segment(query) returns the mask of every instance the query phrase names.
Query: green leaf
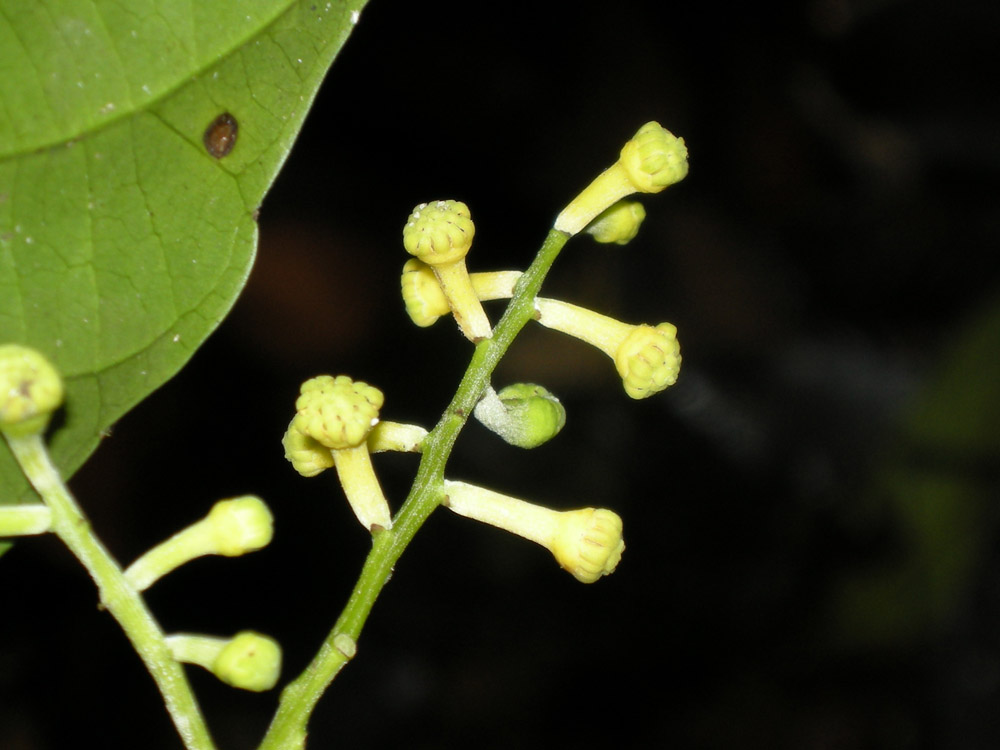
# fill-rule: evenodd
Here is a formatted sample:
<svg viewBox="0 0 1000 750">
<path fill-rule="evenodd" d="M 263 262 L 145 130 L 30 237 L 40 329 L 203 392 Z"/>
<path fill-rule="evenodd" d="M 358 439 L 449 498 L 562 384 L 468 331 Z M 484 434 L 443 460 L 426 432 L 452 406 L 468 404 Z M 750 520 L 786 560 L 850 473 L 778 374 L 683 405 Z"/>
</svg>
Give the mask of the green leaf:
<svg viewBox="0 0 1000 750">
<path fill-rule="evenodd" d="M 55 462 L 67 476 L 84 462 L 109 426 L 178 371 L 228 312 L 247 279 L 257 244 L 256 212 L 288 153 L 328 67 L 350 33 L 366 0 L 249 0 L 193 3 L 183 0 L 0 0 L 0 341 L 31 344 L 52 359 L 66 379 L 67 404 L 50 437 Z M 0 451 L 0 504 L 25 500 L 31 492 L 4 443 Z M 207 129 L 224 112 L 239 124 L 234 148 L 220 159 L 210 154 L 203 139 Z"/>
</svg>

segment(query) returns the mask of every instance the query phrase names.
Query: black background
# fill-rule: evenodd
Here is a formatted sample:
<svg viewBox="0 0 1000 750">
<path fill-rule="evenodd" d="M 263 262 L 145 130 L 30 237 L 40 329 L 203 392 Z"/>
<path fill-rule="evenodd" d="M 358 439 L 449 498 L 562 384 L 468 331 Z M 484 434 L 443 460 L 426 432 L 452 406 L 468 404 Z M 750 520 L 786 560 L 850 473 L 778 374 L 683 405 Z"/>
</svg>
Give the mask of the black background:
<svg viewBox="0 0 1000 750">
<path fill-rule="evenodd" d="M 471 270 L 525 267 L 563 204 L 607 165 L 638 126 L 653 118 L 687 140 L 692 170 L 684 182 L 644 201 L 649 216 L 638 239 L 623 249 L 574 239 L 557 262 L 544 292 L 633 322 L 676 323 L 685 361 L 677 387 L 644 402 L 627 399 L 606 357 L 552 332 L 528 328 L 498 372 L 497 382 L 540 381 L 565 400 L 569 422 L 557 440 L 531 453 L 508 447 L 474 423 L 461 436 L 447 474 L 561 508 L 607 505 L 624 517 L 628 548 L 615 575 L 585 587 L 558 569 L 546 551 L 499 531 L 436 512 L 403 557 L 360 639 L 358 657 L 339 677 L 312 719 L 309 748 L 451 747 L 906 748 L 994 748 L 1000 740 L 1000 569 L 997 555 L 998 429 L 974 431 L 963 417 L 927 424 L 926 403 L 946 414 L 996 414 L 997 357 L 980 357 L 957 396 L 944 387 L 960 341 L 997 307 L 1000 225 L 996 50 L 1000 6 L 988 1 L 871 0 L 741 4 L 651 2 L 430 5 L 373 0 L 326 81 L 296 146 L 261 212 L 258 262 L 234 311 L 181 374 L 123 420 L 72 484 L 101 537 L 123 563 L 203 514 L 217 498 L 252 492 L 267 499 L 277 519 L 274 544 L 246 558 L 198 560 L 156 585 L 147 598 L 166 630 L 227 634 L 250 627 L 276 636 L 286 649 L 283 683 L 303 669 L 345 602 L 368 546 L 331 476 L 303 480 L 284 462 L 280 442 L 300 381 L 317 373 L 350 374 L 384 390 L 383 418 L 432 425 L 451 396 L 471 351 L 450 321 L 416 330 L 398 300 L 402 224 L 415 203 L 444 198 L 464 200 L 477 224 Z M 107 748 L 178 748 L 179 741 L 147 676 L 76 562 L 53 538 L 20 542 L 0 563 L 0 749 L 61 749 L 88 740 Z M 192 679 L 221 749 L 255 747 L 275 706 L 276 694 L 241 694 L 192 669 Z M 398 508 L 417 466 L 414 456 L 380 456 L 375 462 L 391 502 Z"/>
</svg>

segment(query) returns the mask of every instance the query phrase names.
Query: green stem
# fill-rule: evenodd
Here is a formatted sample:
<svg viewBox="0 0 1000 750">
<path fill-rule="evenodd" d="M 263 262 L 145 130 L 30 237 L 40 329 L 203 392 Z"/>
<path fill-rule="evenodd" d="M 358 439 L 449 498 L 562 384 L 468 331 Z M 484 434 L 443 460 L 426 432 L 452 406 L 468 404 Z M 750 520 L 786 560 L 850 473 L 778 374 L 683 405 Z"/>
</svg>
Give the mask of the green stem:
<svg viewBox="0 0 1000 750">
<path fill-rule="evenodd" d="M 356 642 L 376 600 L 396 563 L 418 530 L 443 499 L 444 470 L 456 439 L 490 381 L 490 377 L 516 336 L 534 315 L 534 300 L 548 271 L 569 237 L 565 232 L 551 230 L 533 262 L 518 281 L 512 298 L 491 337 L 479 342 L 455 395 L 437 425 L 423 440 L 421 461 L 412 490 L 397 514 L 392 530 L 376 532 L 370 552 L 346 606 L 312 662 L 301 675 L 283 690 L 278 710 L 258 750 L 293 750 L 304 747 L 308 720 L 317 702 L 350 657 L 335 646 L 335 640 L 346 636 Z"/>
<path fill-rule="evenodd" d="M 214 745 L 181 664 L 172 657 L 159 625 L 146 606 L 142 597 L 125 579 L 120 567 L 98 539 L 52 463 L 41 436 L 37 434 L 23 437 L 6 436 L 12 451 L 26 476 L 51 511 L 52 517 L 51 529 L 82 563 L 97 585 L 101 604 L 116 619 L 156 682 L 177 730 L 188 750 L 214 750 Z"/>
</svg>

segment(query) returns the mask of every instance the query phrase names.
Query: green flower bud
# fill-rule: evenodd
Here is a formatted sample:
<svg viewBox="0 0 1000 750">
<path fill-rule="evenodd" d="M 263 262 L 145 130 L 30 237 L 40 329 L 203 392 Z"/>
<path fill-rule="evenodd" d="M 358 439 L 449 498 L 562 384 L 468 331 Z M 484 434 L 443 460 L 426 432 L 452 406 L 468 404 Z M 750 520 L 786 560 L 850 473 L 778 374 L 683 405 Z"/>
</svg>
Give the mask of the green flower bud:
<svg viewBox="0 0 1000 750">
<path fill-rule="evenodd" d="M 243 631 L 232 638 L 219 654 L 212 666 L 212 672 L 223 682 L 237 688 L 258 692 L 268 690 L 274 687 L 280 675 L 282 656 L 280 645 L 272 638 L 250 631 Z"/>
<path fill-rule="evenodd" d="M 212 548 L 214 554 L 232 557 L 255 551 L 267 546 L 273 537 L 273 517 L 266 504 L 257 496 L 245 496 L 217 502 L 212 508 L 205 520 L 207 529 L 211 532 Z"/>
<path fill-rule="evenodd" d="M 518 383 L 506 387 L 495 393 L 489 388 L 474 410 L 476 419 L 511 445 L 528 449 L 541 445 L 556 436 L 565 424 L 565 409 L 558 399 L 542 386 L 528 383 Z"/>
<path fill-rule="evenodd" d="M 590 223 L 584 231 L 591 235 L 598 243 L 624 245 L 634 239 L 646 215 L 643 205 L 637 201 L 622 200 L 605 210 Z"/>
<path fill-rule="evenodd" d="M 64 393 L 62 381 L 54 366 L 38 351 L 22 345 L 9 344 L 0 346 L 0 431 L 15 437 L 26 436 L 42 432 L 47 425 L 52 413 L 62 404 Z"/>
<path fill-rule="evenodd" d="M 139 591 L 144 590 L 168 573 L 195 558 L 207 555 L 238 556 L 261 549 L 269 543 L 273 536 L 273 518 L 265 503 L 258 497 L 249 495 L 217 502 L 206 517 L 188 527 L 146 552 L 125 571 L 125 578 Z"/>
<path fill-rule="evenodd" d="M 274 687 L 280 675 L 282 659 L 282 652 L 279 644 L 273 638 L 251 631 L 243 631 L 228 639 L 186 634 L 171 635 L 165 638 L 175 660 L 200 666 L 211 672 L 224 683 L 237 688 L 257 692 L 268 690 Z"/>
</svg>

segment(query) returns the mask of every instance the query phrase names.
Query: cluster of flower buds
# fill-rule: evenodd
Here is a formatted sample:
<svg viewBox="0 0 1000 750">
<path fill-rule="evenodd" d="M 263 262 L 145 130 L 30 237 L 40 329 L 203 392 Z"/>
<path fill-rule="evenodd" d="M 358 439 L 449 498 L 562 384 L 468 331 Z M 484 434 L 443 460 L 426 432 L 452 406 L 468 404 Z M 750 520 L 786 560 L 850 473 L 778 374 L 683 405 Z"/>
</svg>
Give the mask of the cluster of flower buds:
<svg viewBox="0 0 1000 750">
<path fill-rule="evenodd" d="M 491 336 L 492 328 L 479 299 L 472 288 L 465 262 L 465 258 L 471 248 L 475 230 L 468 207 L 463 203 L 451 200 L 441 200 L 430 203 L 423 203 L 415 207 L 404 226 L 403 243 L 406 250 L 430 268 L 440 284 L 440 288 L 450 304 L 450 308 L 464 335 L 475 342 Z"/>
<path fill-rule="evenodd" d="M 149 550 L 124 571 L 125 582 L 141 592 L 170 572 L 198 557 L 209 555 L 237 556 L 263 548 L 272 540 L 273 518 L 265 503 L 256 496 L 244 496 L 217 502 L 205 517 Z M 11 441 L 35 440 L 44 430 L 52 414 L 63 402 L 63 384 L 53 365 L 34 349 L 18 345 L 2 345 L 0 349 L 0 432 Z M 245 631 L 229 639 L 187 634 L 166 637 L 166 644 L 174 659 L 201 665 L 232 686 L 255 691 L 268 690 L 276 684 L 281 669 L 281 648 L 273 639 L 251 631 Z M 0 537 L 44 533 L 51 528 L 53 510 L 42 502 L 0 507 Z"/>
<path fill-rule="evenodd" d="M 372 386 L 344 375 L 336 376 L 316 376 L 302 384 L 296 404 L 296 412 L 283 438 L 286 458 L 302 476 L 312 477 L 331 467 L 336 467 L 339 479 L 349 503 L 361 524 L 370 531 L 390 529 L 392 525 L 391 512 L 370 460 L 370 453 L 389 450 L 418 452 L 426 430 L 419 426 L 379 420 L 379 412 L 384 401 L 383 392 Z"/>
<path fill-rule="evenodd" d="M 125 570 L 124 577 L 137 591 L 143 591 L 167 574 L 194 559 L 207 555 L 238 556 L 261 549 L 269 544 L 273 536 L 273 517 L 265 503 L 259 497 L 248 495 L 216 502 L 206 516 L 147 551 Z M 231 638 L 186 634 L 168 636 L 166 640 L 173 657 L 178 661 L 200 665 L 231 686 L 252 691 L 268 690 L 276 684 L 280 673 L 282 654 L 279 644 L 271 638 L 252 631 L 244 631 Z"/>
<path fill-rule="evenodd" d="M 666 322 L 653 326 L 645 324 L 634 325 L 625 323 L 579 306 L 553 299 L 539 297 L 535 299 L 536 321 L 541 325 L 577 338 L 598 348 L 613 360 L 627 395 L 637 400 L 655 395 L 676 382 L 681 364 L 680 348 L 676 336 L 676 327 Z M 403 297 L 408 312 L 417 325 L 428 326 L 448 311 L 447 302 L 427 271 L 410 261 L 404 269 L 402 280 Z M 512 296 L 519 271 L 471 273 L 472 288 L 483 293 L 482 299 L 498 299 Z"/>
<path fill-rule="evenodd" d="M 490 334 L 481 302 L 512 297 L 521 274 L 515 271 L 468 273 L 464 262 L 474 231 L 468 207 L 456 200 L 417 205 L 404 228 L 404 247 L 415 256 L 402 267 L 401 291 L 407 313 L 417 326 L 428 327 L 445 315 L 452 313 L 467 337 L 476 341 Z M 600 175 L 559 214 L 552 228 L 571 236 L 584 231 L 600 243 L 625 245 L 636 236 L 646 214 L 642 204 L 625 198 L 634 193 L 656 193 L 686 177 L 688 169 L 686 144 L 654 121 L 642 126 L 621 150 L 619 160 Z M 590 509 L 560 513 L 464 483 L 445 482 L 446 503 L 453 511 L 506 529 L 549 547 L 561 565 L 582 581 L 591 582 L 614 570 L 623 549 L 620 518 L 610 511 Z M 675 327 L 669 323 L 631 325 L 563 301 L 538 297 L 533 301 L 537 323 L 590 343 L 612 359 L 627 395 L 637 400 L 655 395 L 676 382 L 681 362 Z M 565 422 L 565 409 L 543 386 L 521 383 L 496 391 L 489 386 L 474 410 L 475 417 L 508 443 L 527 448 L 537 447 L 558 434 Z"/>
</svg>

